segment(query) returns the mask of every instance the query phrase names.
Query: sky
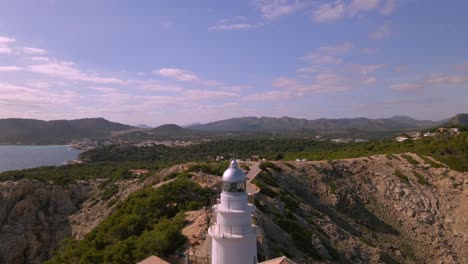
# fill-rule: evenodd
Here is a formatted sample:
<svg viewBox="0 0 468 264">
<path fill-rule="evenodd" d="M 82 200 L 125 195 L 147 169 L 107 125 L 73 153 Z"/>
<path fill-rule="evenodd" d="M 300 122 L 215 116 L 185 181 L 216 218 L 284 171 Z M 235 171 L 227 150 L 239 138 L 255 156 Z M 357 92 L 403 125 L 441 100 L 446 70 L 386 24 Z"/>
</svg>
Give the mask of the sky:
<svg viewBox="0 0 468 264">
<path fill-rule="evenodd" d="M 440 120 L 468 110 L 468 1 L 461 0 L 227 0 L 182 1 L 118 0 L 0 0 L 0 118 L 28 118 L 48 120 L 99 117 L 131 125 L 144 124 L 153 126 L 169 123 L 182 125 L 246 116 L 294 117 L 307 119 L 357 117 L 379 118 L 404 115 L 420 119 Z"/>
</svg>

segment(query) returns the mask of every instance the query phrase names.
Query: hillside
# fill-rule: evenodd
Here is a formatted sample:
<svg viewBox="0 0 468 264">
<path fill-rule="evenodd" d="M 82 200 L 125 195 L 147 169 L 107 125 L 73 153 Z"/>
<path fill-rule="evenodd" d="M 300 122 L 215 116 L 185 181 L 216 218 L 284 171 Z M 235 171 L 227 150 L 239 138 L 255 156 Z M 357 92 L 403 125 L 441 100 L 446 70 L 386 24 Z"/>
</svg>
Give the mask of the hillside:
<svg viewBox="0 0 468 264">
<path fill-rule="evenodd" d="M 391 118 L 376 119 L 360 118 L 326 119 L 317 119 L 313 120 L 299 119 L 288 117 L 275 118 L 269 117 L 251 117 L 235 118 L 213 122 L 205 124 L 191 126 L 190 129 L 207 131 L 230 132 L 242 131 L 245 132 L 282 132 L 304 130 L 314 131 L 318 133 L 334 133 L 360 131 L 385 132 L 396 132 L 407 131 L 416 129 L 429 128 L 440 124 L 440 122 L 427 121 L 423 120 L 417 120 L 407 117 L 396 116 Z"/>
<path fill-rule="evenodd" d="M 153 134 L 162 135 L 169 135 L 167 136 L 176 135 L 181 135 L 188 134 L 191 132 L 190 131 L 175 124 L 166 124 L 159 126 L 150 130 L 149 132 Z"/>
<path fill-rule="evenodd" d="M 446 124 L 449 125 L 459 125 L 468 126 L 468 114 L 458 114 L 449 120 Z"/>
<path fill-rule="evenodd" d="M 381 155 L 364 158 L 329 161 L 278 163 L 261 173 L 255 181 L 262 191 L 256 202 L 264 238 L 261 248 L 264 255 L 270 258 L 282 254 L 293 256 L 300 263 L 466 263 L 468 252 L 466 245 L 468 225 L 467 219 L 468 205 L 466 198 L 468 194 L 468 174 L 434 167 L 417 155 L 408 153 L 404 155 Z"/>
<path fill-rule="evenodd" d="M 101 138 L 110 136 L 113 131 L 119 131 L 131 129 L 134 127 L 109 121 L 102 118 L 91 118 L 72 120 L 60 120 L 46 121 L 30 119 L 21 119 L 11 118 L 9 119 L 0 119 L 0 143 L 5 144 L 61 144 L 68 143 L 72 140 L 77 140 L 85 138 Z"/>
<path fill-rule="evenodd" d="M 362 158 L 328 161 L 266 163 L 263 171 L 254 181 L 261 190 L 254 201 L 257 207 L 255 214 L 259 228 L 259 259 L 271 258 L 286 254 L 299 263 L 462 263 L 468 256 L 464 240 L 468 237 L 467 206 L 468 174 L 450 170 L 435 162 L 428 163 L 422 156 L 408 153 L 403 155 L 379 155 Z M 0 238 L 13 243 L 0 245 L 0 262 L 13 263 L 39 263 L 49 258 L 61 238 L 72 236 L 80 240 L 67 240 L 49 263 L 133 263 L 155 253 L 160 256 L 169 256 L 171 252 L 183 252 L 189 244 L 183 241 L 195 242 L 201 245 L 206 237 L 206 218 L 212 215 L 200 207 L 207 204 L 207 194 L 214 194 L 194 185 L 193 183 L 214 188 L 218 177 L 206 173 L 207 166 L 189 168 L 178 165 L 170 169 L 155 173 L 144 181 L 129 179 L 114 182 L 90 180 L 64 187 L 25 180 L 0 182 L 0 207 L 2 222 Z M 200 216 L 205 224 L 192 225 L 192 220 L 184 222 L 180 212 L 190 210 L 186 217 Z M 190 225 L 190 232 L 182 230 L 185 225 Z M 23 255 L 25 248 L 34 248 Z M 167 203 L 175 206 L 166 208 Z M 190 237 L 184 238 L 181 233 Z"/>
</svg>

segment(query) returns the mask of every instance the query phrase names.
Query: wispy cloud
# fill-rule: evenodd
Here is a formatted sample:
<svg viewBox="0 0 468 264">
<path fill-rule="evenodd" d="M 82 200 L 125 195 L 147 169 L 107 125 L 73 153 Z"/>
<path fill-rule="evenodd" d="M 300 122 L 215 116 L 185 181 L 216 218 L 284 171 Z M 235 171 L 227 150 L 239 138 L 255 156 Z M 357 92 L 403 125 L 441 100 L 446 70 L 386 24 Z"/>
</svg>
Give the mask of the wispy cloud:
<svg viewBox="0 0 468 264">
<path fill-rule="evenodd" d="M 396 0 L 385 0 L 380 10 L 381 13 L 385 15 L 389 15 L 395 11 L 396 7 Z"/>
<path fill-rule="evenodd" d="M 350 43 L 346 42 L 341 44 L 328 46 L 322 46 L 318 48 L 313 52 L 306 55 L 302 57 L 302 59 L 314 65 L 335 64 L 341 64 L 343 60 L 340 56 L 345 54 L 351 51 L 354 46 Z"/>
<path fill-rule="evenodd" d="M 0 36 L 0 54 L 8 54 L 12 53 L 12 48 L 7 45 L 16 42 L 16 40 L 17 39 L 8 37 L 2 36 Z"/>
<path fill-rule="evenodd" d="M 75 63 L 71 62 L 54 60 L 50 62 L 42 64 L 35 64 L 28 67 L 29 71 L 34 73 L 43 74 L 55 77 L 71 80 L 98 83 L 125 84 L 123 80 L 113 77 L 103 77 L 96 75 L 83 72 L 76 67 Z"/>
<path fill-rule="evenodd" d="M 2 111 L 22 110 L 28 110 L 37 109 L 37 107 L 52 107 L 58 105 L 63 105 L 68 104 L 79 95 L 75 92 L 65 90 L 63 91 L 51 91 L 43 89 L 35 89 L 25 86 L 8 83 L 0 83 L 0 94 L 3 94 L 0 98 L 0 105 L 2 105 Z"/>
<path fill-rule="evenodd" d="M 455 66 L 455 69 L 464 71 L 468 71 L 468 61 L 466 62 L 465 62 L 461 64 Z"/>
<path fill-rule="evenodd" d="M 287 91 L 266 91 L 268 92 L 256 93 L 250 94 L 242 98 L 242 101 L 250 102 L 271 101 L 280 100 L 284 100 L 290 97 L 291 93 Z"/>
<path fill-rule="evenodd" d="M 396 84 L 390 86 L 390 89 L 398 91 L 407 91 L 418 90 L 426 88 L 432 86 L 438 86 L 443 85 L 441 86 L 458 85 L 464 85 L 468 84 L 468 75 L 459 74 L 445 73 L 435 73 L 425 77 L 421 81 L 417 82 L 412 82 Z"/>
<path fill-rule="evenodd" d="M 197 81 L 201 79 L 198 76 L 192 72 L 185 70 L 174 68 L 162 68 L 158 70 L 155 70 L 151 73 L 156 74 L 169 78 L 179 81 L 188 82 Z"/>
<path fill-rule="evenodd" d="M 400 84 L 391 85 L 390 88 L 390 89 L 398 91 L 406 91 L 417 90 L 424 87 L 423 86 L 423 85 L 419 83 L 402 83 Z"/>
<path fill-rule="evenodd" d="M 247 18 L 240 16 L 236 16 L 238 17 L 228 18 L 217 21 L 215 25 L 208 28 L 209 30 L 216 31 L 222 31 L 239 30 L 243 30 L 257 28 L 263 26 L 263 23 L 259 22 L 260 23 L 250 23 Z"/>
<path fill-rule="evenodd" d="M 150 80 L 146 80 L 148 81 L 137 81 L 137 89 L 144 90 L 144 91 L 163 92 L 179 92 L 184 90 L 182 87 L 173 85 L 163 84 L 158 81 Z"/>
<path fill-rule="evenodd" d="M 119 90 L 115 88 L 111 87 L 102 87 L 96 86 L 92 86 L 87 88 L 98 92 L 105 93 L 117 93 Z"/>
<path fill-rule="evenodd" d="M 206 86 L 223 86 L 225 85 L 221 82 L 215 80 L 203 79 L 197 75 L 193 72 L 192 71 L 174 68 L 162 68 L 157 70 L 153 70 L 152 73 L 158 75 L 171 79 L 182 82 L 190 82 L 200 84 Z"/>
<path fill-rule="evenodd" d="M 0 44 L 13 43 L 17 41 L 15 40 L 17 39 L 8 37 L 2 36 L 0 36 Z"/>
<path fill-rule="evenodd" d="M 367 75 L 372 73 L 385 67 L 387 65 L 383 64 L 354 64 L 356 65 L 352 65 L 351 68 L 356 71 L 363 75 Z"/>
<path fill-rule="evenodd" d="M 328 1 L 324 3 L 319 4 L 311 11 L 313 20 L 317 23 L 329 23 L 337 21 L 343 19 L 347 17 L 354 17 L 360 14 L 373 11 L 380 11 L 381 14 L 385 15 L 389 15 L 395 10 L 396 6 L 396 0 L 352 0 L 350 1 L 336 0 L 334 1 Z"/>
<path fill-rule="evenodd" d="M 0 72 L 14 72 L 23 70 L 23 68 L 22 67 L 14 66 L 0 66 Z"/>
<path fill-rule="evenodd" d="M 36 48 L 30 47 L 24 47 L 20 49 L 26 54 L 35 55 L 42 55 L 47 53 L 47 51 L 43 49 Z"/>
<path fill-rule="evenodd" d="M 341 0 L 338 0 L 332 3 L 326 3 L 322 4 L 316 9 L 312 11 L 312 15 L 315 22 L 319 23 L 323 23 L 332 22 L 342 19 L 345 15 L 346 6 L 345 5 Z"/>
<path fill-rule="evenodd" d="M 9 47 L 5 45 L 0 44 L 0 54 L 8 54 L 12 53 L 12 49 Z"/>
<path fill-rule="evenodd" d="M 379 6 L 380 2 L 380 0 L 352 0 L 348 7 L 349 11 L 349 14 L 352 16 L 356 15 L 361 12 L 365 12 L 370 11 L 375 9 Z"/>
<path fill-rule="evenodd" d="M 51 59 L 47 57 L 31 57 L 32 62 L 33 61 L 44 62 L 50 61 Z"/>
<path fill-rule="evenodd" d="M 301 8 L 301 2 L 297 0 L 255 0 L 254 2 L 257 8 L 266 19 L 274 19 L 286 15 L 291 14 L 295 12 Z"/>
<path fill-rule="evenodd" d="M 393 34 L 391 22 L 387 21 L 376 29 L 375 31 L 369 33 L 369 38 L 373 39 L 374 40 L 381 40 L 386 39 L 392 36 Z"/>
</svg>

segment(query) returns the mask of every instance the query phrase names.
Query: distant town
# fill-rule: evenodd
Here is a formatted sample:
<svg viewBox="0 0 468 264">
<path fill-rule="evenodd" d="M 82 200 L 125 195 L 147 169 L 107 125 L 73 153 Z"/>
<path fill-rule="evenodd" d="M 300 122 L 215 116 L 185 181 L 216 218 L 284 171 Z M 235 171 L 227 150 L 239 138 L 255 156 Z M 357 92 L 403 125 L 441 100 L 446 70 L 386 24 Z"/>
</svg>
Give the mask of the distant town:
<svg viewBox="0 0 468 264">
<path fill-rule="evenodd" d="M 396 137 L 395 140 L 398 142 L 403 142 L 407 140 L 417 140 L 423 137 L 435 137 L 436 135 L 443 134 L 453 136 L 457 135 L 461 132 L 459 128 L 437 128 L 435 131 L 431 132 L 407 132 L 401 135 Z"/>
</svg>

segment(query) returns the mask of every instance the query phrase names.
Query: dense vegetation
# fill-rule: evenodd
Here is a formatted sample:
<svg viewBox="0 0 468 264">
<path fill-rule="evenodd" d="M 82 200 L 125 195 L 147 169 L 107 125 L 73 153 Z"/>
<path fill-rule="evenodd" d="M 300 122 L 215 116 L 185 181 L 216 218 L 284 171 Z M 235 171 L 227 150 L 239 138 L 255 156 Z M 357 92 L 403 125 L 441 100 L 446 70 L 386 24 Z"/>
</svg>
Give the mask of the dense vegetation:
<svg viewBox="0 0 468 264">
<path fill-rule="evenodd" d="M 390 154 L 412 152 L 432 157 L 448 165 L 453 169 L 461 171 L 468 171 L 468 132 L 464 132 L 456 136 L 440 135 L 433 138 L 422 138 L 418 140 L 408 140 L 404 142 L 398 142 L 391 140 L 344 144 L 316 141 L 308 139 L 283 139 L 235 140 L 221 140 L 193 146 L 172 148 L 161 146 L 142 148 L 131 147 L 127 148 L 110 147 L 87 152 L 83 154 L 83 158 L 93 161 L 162 161 L 170 163 L 193 161 L 207 161 L 218 155 L 228 157 L 235 151 L 238 158 L 246 159 L 253 155 L 259 155 L 264 158 L 271 160 L 279 159 L 292 160 L 305 158 L 309 160 L 328 160 L 367 156 L 377 154 Z"/>
<path fill-rule="evenodd" d="M 65 241 L 63 245 L 48 263 L 135 263 L 151 255 L 165 256 L 173 252 L 185 242 L 185 237 L 181 234 L 181 230 L 184 225 L 183 211 L 188 210 L 194 210 L 208 204 L 213 194 L 209 188 L 202 188 L 186 177 L 179 177 L 174 181 L 154 190 L 150 187 L 132 194 L 128 199 L 118 206 L 116 211 L 83 239 L 79 241 L 71 239 Z"/>
<path fill-rule="evenodd" d="M 133 169 L 147 169 L 151 171 L 155 171 L 164 167 L 165 164 L 153 162 L 95 162 L 91 163 L 75 165 L 55 166 L 46 166 L 29 169 L 14 171 L 9 171 L 0 173 L 0 180 L 9 180 L 30 179 L 44 182 L 49 181 L 56 183 L 54 184 L 66 185 L 78 180 L 83 180 L 99 178 L 107 178 L 113 180 L 124 179 L 133 177 L 132 173 L 128 170 Z"/>
<path fill-rule="evenodd" d="M 52 181 L 62 184 L 67 184 L 77 179 L 108 178 L 115 180 L 133 177 L 128 169 L 147 169 L 155 171 L 173 164 L 195 161 L 203 163 L 191 169 L 194 171 L 199 170 L 217 175 L 221 175 L 227 163 L 213 167 L 206 165 L 217 156 L 223 156 L 229 158 L 234 151 L 240 159 L 247 159 L 255 154 L 270 160 L 284 159 L 289 160 L 301 159 L 316 160 L 328 160 L 368 156 L 376 154 L 386 154 L 391 159 L 398 159 L 395 153 L 413 152 L 419 154 L 427 162 L 436 167 L 441 167 L 442 165 L 424 156 L 429 156 L 447 165 L 454 170 L 463 171 L 468 171 L 468 132 L 464 132 L 456 136 L 441 135 L 434 138 L 422 138 L 418 140 L 408 140 L 404 142 L 398 142 L 391 140 L 344 144 L 316 141 L 308 139 L 287 139 L 229 140 L 222 140 L 184 147 L 168 147 L 164 146 L 144 147 L 121 147 L 113 146 L 89 151 L 82 154 L 82 158 L 89 162 L 81 165 L 70 165 L 58 167 L 43 167 L 18 171 L 13 171 L 0 173 L 0 180 L 10 180 L 26 178 L 44 181 Z M 410 162 L 418 162 L 409 156 L 401 156 Z M 267 162 L 261 166 L 272 167 Z"/>
</svg>

